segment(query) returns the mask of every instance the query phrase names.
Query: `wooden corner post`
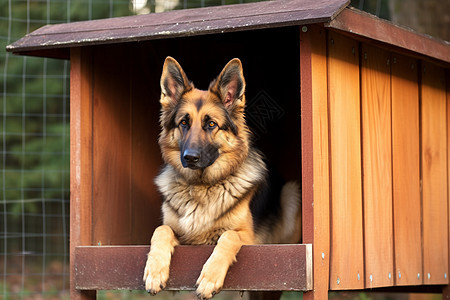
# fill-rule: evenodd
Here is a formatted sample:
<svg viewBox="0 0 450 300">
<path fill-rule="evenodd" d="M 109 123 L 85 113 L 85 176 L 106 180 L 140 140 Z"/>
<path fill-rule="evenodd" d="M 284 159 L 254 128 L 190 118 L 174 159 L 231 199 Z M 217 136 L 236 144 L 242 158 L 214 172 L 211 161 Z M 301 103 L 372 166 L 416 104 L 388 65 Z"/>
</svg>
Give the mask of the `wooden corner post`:
<svg viewBox="0 0 450 300">
<path fill-rule="evenodd" d="M 95 291 L 79 291 L 75 289 L 75 250 L 76 246 L 85 245 L 91 245 L 92 239 L 91 221 L 92 203 L 92 192 L 91 188 L 92 170 L 92 100 L 92 88 L 91 84 L 92 70 L 90 57 L 90 50 L 83 48 L 71 48 L 70 93 L 70 134 L 71 138 L 70 143 L 71 158 L 70 159 L 70 188 L 71 192 L 70 203 L 70 299 L 77 300 L 95 299 L 96 295 Z"/>
<path fill-rule="evenodd" d="M 313 244 L 313 290 L 304 294 L 305 299 L 328 299 L 329 275 L 330 240 L 329 223 L 329 173 L 328 140 L 327 76 L 326 30 L 320 26 L 312 25 L 300 27 L 300 62 L 301 108 L 302 154 L 302 192 L 303 214 L 303 243 Z"/>
</svg>

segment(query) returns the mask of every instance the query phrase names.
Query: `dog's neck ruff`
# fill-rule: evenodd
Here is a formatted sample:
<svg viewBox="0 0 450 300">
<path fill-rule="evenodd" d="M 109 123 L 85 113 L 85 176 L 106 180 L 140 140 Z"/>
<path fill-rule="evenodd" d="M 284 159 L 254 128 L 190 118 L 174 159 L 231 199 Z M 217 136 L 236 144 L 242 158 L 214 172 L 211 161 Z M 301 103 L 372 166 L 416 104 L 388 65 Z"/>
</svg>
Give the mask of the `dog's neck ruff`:
<svg viewBox="0 0 450 300">
<path fill-rule="evenodd" d="M 211 228 L 217 225 L 217 220 L 230 213 L 241 201 L 248 198 L 250 193 L 254 193 L 258 185 L 265 179 L 266 170 L 260 167 L 264 164 L 260 155 L 255 153 L 247 157 L 240 168 L 233 174 L 213 185 L 198 184 L 194 185 L 190 184 L 170 165 L 166 165 L 162 172 L 155 180 L 155 182 L 164 198 L 163 208 L 164 222 L 173 228 L 182 243 L 199 244 L 210 244 L 215 243 L 218 236 L 212 236 L 204 237 L 204 232 L 218 232 L 232 229 L 236 228 Z M 183 235 L 187 238 L 183 242 Z M 174 218 L 169 216 L 177 216 Z M 231 224 L 234 222 L 227 222 Z"/>
</svg>

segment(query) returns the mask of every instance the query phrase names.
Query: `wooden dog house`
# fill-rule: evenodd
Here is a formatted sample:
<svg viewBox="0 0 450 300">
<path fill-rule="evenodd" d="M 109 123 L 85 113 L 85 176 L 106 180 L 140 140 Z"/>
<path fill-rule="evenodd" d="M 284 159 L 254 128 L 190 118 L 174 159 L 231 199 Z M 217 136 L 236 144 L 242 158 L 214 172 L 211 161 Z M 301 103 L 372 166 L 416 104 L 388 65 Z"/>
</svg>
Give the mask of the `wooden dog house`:
<svg viewBox="0 0 450 300">
<path fill-rule="evenodd" d="M 380 288 L 387 290 L 444 292 L 449 297 L 449 258 L 450 54 L 450 44 L 409 31 L 347 6 L 347 0 L 285 0 L 198 9 L 47 26 L 32 32 L 6 49 L 16 54 L 68 59 L 71 63 L 71 294 L 73 298 L 95 298 L 94 289 L 143 289 L 142 274 L 149 240 L 153 230 L 160 222 L 160 198 L 152 181 L 162 164 L 157 140 L 159 129 L 159 79 L 163 61 L 167 54 L 175 57 L 198 87 L 205 88 L 230 58 L 239 57 L 243 62 L 247 85 L 248 117 L 257 129 L 257 142 L 284 178 L 301 180 L 303 199 L 303 245 L 245 246 L 226 278 L 225 288 L 240 290 L 303 290 L 307 298 L 326 299 L 328 290 L 358 290 Z M 201 267 L 212 247 L 179 246 L 175 252 L 169 285 L 173 289 L 192 289 Z"/>
</svg>

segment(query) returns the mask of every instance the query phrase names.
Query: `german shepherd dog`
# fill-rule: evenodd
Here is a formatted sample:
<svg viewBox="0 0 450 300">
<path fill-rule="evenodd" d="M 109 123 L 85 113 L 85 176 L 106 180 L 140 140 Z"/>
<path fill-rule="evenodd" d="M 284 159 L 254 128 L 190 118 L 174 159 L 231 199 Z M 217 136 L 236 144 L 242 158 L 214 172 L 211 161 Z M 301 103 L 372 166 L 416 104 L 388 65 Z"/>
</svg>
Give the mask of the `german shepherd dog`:
<svg viewBox="0 0 450 300">
<path fill-rule="evenodd" d="M 271 188 L 267 168 L 261 154 L 251 146 L 250 131 L 246 124 L 244 113 L 245 103 L 245 82 L 241 61 L 235 58 L 228 63 L 206 91 L 195 88 L 177 61 L 168 56 L 164 63 L 161 79 L 161 108 L 160 124 L 162 129 L 159 142 L 165 165 L 155 180 L 156 184 L 164 199 L 162 204 L 163 224 L 154 231 L 143 277 L 146 290 L 153 295 L 165 288 L 169 275 L 169 268 L 174 247 L 179 244 L 212 244 L 216 245 L 211 255 L 204 265 L 197 281 L 197 294 L 200 299 L 210 299 L 221 290 L 226 274 L 242 245 L 266 243 L 297 243 L 301 238 L 300 188 L 296 183 L 290 182 L 277 188 Z"/>
</svg>

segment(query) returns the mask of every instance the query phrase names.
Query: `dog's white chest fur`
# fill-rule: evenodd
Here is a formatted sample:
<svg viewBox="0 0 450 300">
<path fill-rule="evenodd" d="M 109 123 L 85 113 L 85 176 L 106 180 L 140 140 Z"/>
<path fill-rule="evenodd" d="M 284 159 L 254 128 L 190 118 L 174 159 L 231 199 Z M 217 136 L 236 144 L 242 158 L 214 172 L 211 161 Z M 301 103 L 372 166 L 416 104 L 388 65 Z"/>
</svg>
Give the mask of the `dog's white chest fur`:
<svg viewBox="0 0 450 300">
<path fill-rule="evenodd" d="M 160 191 L 164 197 L 163 210 L 164 224 L 171 226 L 183 243 L 194 244 L 215 244 L 218 238 L 224 231 L 232 229 L 233 221 L 229 219 L 227 222 L 216 222 L 225 215 L 228 219 L 234 216 L 228 212 L 236 205 L 260 182 L 262 176 L 261 171 L 251 168 L 252 164 L 248 164 L 244 163 L 241 169 L 234 175 L 214 185 L 191 185 L 178 175 L 172 167 L 166 166 L 162 173 L 157 177 L 155 181 Z M 224 223 L 228 224 L 228 229 L 217 225 Z"/>
</svg>

